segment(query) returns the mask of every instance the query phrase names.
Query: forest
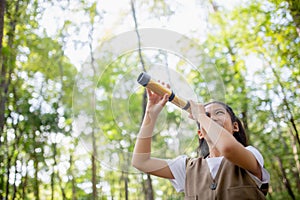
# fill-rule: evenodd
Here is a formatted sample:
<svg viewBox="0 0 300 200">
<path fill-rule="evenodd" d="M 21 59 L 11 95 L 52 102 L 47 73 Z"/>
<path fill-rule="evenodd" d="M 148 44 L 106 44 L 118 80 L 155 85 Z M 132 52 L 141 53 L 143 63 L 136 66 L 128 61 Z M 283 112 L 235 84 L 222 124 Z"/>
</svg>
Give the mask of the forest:
<svg viewBox="0 0 300 200">
<path fill-rule="evenodd" d="M 250 144 L 260 150 L 264 158 L 265 167 L 271 175 L 267 199 L 272 200 L 300 199 L 300 12 L 300 0 L 189 0 L 183 1 L 160 0 L 128 1 L 106 0 L 0 0 L 0 176 L 0 200 L 58 200 L 82 200 L 86 199 L 121 200 L 169 200 L 184 199 L 184 194 L 176 192 L 169 180 L 163 179 L 138 171 L 131 164 L 132 153 L 145 110 L 146 97 L 145 88 L 136 82 L 140 72 L 147 72 L 153 79 L 168 82 L 173 91 L 183 98 L 205 103 L 214 100 L 223 101 L 230 105 L 243 123 Z M 168 102 L 159 117 L 152 140 L 153 156 L 165 159 L 173 159 L 180 155 L 197 156 L 197 128 L 195 122 L 189 118 L 186 112 Z"/>
</svg>

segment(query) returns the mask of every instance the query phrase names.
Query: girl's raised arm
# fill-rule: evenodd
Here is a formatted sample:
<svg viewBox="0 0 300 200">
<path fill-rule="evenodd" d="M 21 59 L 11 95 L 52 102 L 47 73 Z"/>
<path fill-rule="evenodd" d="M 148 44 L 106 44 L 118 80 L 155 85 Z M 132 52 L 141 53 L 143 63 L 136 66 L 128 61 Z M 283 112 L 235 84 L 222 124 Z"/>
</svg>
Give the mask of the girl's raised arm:
<svg viewBox="0 0 300 200">
<path fill-rule="evenodd" d="M 168 100 L 168 94 L 166 94 L 162 97 L 157 95 L 148 89 L 147 89 L 148 101 L 147 106 L 142 124 L 139 132 L 137 138 L 135 146 L 133 152 L 132 161 L 132 165 L 139 170 L 146 173 L 164 178 L 173 179 L 173 175 L 166 161 L 162 159 L 154 158 L 151 157 L 151 144 L 153 132 L 156 122 L 158 116 L 164 106 Z"/>
</svg>

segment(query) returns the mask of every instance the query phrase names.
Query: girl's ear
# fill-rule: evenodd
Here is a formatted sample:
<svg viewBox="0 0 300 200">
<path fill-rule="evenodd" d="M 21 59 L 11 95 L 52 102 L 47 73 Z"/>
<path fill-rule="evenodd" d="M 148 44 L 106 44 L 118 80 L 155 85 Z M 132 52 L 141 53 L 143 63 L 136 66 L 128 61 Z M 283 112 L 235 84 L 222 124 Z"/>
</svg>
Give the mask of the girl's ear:
<svg viewBox="0 0 300 200">
<path fill-rule="evenodd" d="M 198 135 L 199 139 L 203 139 L 204 137 L 200 130 L 198 130 Z"/>
<path fill-rule="evenodd" d="M 233 125 L 233 132 L 239 132 L 239 127 L 238 122 L 234 122 Z"/>
</svg>

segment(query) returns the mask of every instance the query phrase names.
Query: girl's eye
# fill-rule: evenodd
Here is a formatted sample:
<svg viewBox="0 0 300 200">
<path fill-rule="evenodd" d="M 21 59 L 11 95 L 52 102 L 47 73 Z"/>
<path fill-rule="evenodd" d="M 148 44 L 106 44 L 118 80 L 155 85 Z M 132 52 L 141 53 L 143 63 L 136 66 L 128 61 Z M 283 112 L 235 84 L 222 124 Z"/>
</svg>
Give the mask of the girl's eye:
<svg viewBox="0 0 300 200">
<path fill-rule="evenodd" d="M 221 115 L 225 114 L 225 112 L 220 110 L 218 111 L 216 111 L 216 115 Z"/>
</svg>

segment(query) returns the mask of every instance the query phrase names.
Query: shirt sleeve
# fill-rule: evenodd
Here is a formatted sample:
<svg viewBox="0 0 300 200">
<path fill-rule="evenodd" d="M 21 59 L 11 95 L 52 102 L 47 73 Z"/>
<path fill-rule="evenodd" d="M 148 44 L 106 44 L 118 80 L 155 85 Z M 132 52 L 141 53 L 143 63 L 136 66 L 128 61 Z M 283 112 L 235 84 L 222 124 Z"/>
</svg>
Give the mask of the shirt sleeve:
<svg viewBox="0 0 300 200">
<path fill-rule="evenodd" d="M 168 160 L 167 162 L 170 169 L 174 177 L 174 179 L 169 179 L 173 186 L 176 190 L 178 192 L 184 192 L 185 183 L 186 171 L 186 161 L 187 157 L 186 155 L 182 155 L 175 158 L 176 159 Z"/>
<path fill-rule="evenodd" d="M 261 168 L 262 172 L 262 180 L 261 180 L 257 177 L 252 174 L 253 173 L 248 172 L 249 174 L 256 183 L 258 187 L 262 187 L 260 186 L 264 183 L 269 183 L 270 181 L 270 175 L 266 169 L 264 167 L 264 160 L 262 155 L 261 154 L 255 147 L 251 146 L 247 146 L 246 149 L 250 151 L 255 157 Z"/>
</svg>

